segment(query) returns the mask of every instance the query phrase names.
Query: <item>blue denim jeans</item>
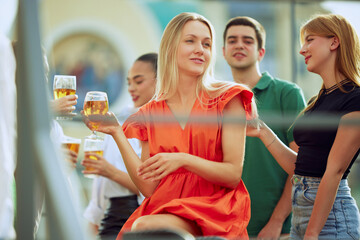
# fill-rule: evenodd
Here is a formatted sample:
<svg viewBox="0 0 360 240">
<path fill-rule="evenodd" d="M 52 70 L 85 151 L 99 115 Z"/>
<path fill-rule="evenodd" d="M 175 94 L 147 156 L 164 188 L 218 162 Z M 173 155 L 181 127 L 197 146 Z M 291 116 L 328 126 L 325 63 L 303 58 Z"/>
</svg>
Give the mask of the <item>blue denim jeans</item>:
<svg viewBox="0 0 360 240">
<path fill-rule="evenodd" d="M 327 220 L 319 236 L 319 239 L 327 240 L 334 239 L 349 239 L 360 240 L 360 217 L 359 210 L 354 199 L 352 198 L 348 184 L 346 179 L 342 179 L 340 183 L 334 204 Z M 294 175 L 292 178 L 293 187 L 292 188 L 292 209 L 293 213 L 291 230 L 290 235 L 290 239 L 299 240 L 303 239 L 312 211 L 321 178 L 311 177 L 306 177 L 298 175 Z"/>
</svg>

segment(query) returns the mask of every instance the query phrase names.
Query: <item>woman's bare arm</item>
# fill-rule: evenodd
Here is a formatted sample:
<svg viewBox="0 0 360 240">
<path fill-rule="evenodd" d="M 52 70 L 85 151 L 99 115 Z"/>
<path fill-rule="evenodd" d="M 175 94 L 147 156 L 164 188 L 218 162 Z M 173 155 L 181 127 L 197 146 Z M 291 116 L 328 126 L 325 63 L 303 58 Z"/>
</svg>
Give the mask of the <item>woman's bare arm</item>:
<svg viewBox="0 0 360 240">
<path fill-rule="evenodd" d="M 329 155 L 325 172 L 321 180 L 315 200 L 313 209 L 305 235 L 305 237 L 317 237 L 325 224 L 336 197 L 338 187 L 343 175 L 355 154 L 360 149 L 360 126 L 352 126 L 343 124 L 343 120 L 354 119 L 360 119 L 360 111 L 345 114 L 341 119 L 337 134 Z"/>
</svg>

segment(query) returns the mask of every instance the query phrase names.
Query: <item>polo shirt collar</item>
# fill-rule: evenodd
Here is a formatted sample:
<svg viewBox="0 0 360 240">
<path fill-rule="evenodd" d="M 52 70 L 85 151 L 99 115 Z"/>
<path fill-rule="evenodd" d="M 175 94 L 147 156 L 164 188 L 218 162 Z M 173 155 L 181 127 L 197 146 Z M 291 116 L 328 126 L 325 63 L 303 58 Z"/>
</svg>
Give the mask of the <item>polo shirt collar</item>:
<svg viewBox="0 0 360 240">
<path fill-rule="evenodd" d="M 272 79 L 271 75 L 267 72 L 263 72 L 265 73 L 262 73 L 262 76 L 259 81 L 253 89 L 254 90 L 263 90 L 267 88 L 269 86 Z"/>
</svg>

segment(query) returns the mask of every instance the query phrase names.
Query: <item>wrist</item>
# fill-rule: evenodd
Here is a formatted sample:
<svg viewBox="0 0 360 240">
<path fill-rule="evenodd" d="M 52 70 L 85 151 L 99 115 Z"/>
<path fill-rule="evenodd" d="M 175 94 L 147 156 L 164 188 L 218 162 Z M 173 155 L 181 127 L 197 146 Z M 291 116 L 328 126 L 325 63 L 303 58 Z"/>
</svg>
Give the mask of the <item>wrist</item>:
<svg viewBox="0 0 360 240">
<path fill-rule="evenodd" d="M 285 220 L 285 219 L 279 216 L 271 216 L 269 220 L 269 222 L 270 222 L 274 225 L 278 226 L 282 228 L 283 224 Z"/>
<path fill-rule="evenodd" d="M 312 230 L 308 227 L 306 230 L 305 234 L 304 236 L 308 239 L 317 239 L 318 236 L 320 232 L 318 232 L 314 230 Z"/>
<path fill-rule="evenodd" d="M 265 125 L 266 126 L 263 126 L 260 132 L 260 136 L 259 137 L 266 147 L 268 147 L 274 143 L 276 139 L 276 135 L 272 132 L 272 130 Z"/>
<path fill-rule="evenodd" d="M 276 138 L 277 137 L 273 137 L 273 141 L 272 139 L 269 143 L 265 144 L 266 148 L 268 148 L 275 142 Z"/>
<path fill-rule="evenodd" d="M 309 234 L 305 233 L 304 238 L 304 240 L 318 240 L 318 235 Z"/>
<path fill-rule="evenodd" d="M 116 176 L 117 176 L 116 172 L 116 168 L 112 165 L 109 165 L 107 173 L 105 177 L 106 177 L 111 180 L 114 181 L 116 181 Z"/>
<path fill-rule="evenodd" d="M 114 128 L 114 130 L 110 132 L 110 135 L 115 138 L 116 137 L 122 137 L 120 136 L 125 134 L 124 133 L 121 126 L 117 126 L 119 127 Z"/>
<path fill-rule="evenodd" d="M 183 160 L 178 162 L 180 162 L 180 167 L 182 167 L 186 169 L 189 167 L 190 161 L 188 161 L 189 154 L 187 153 L 181 153 L 183 152 L 179 153 L 180 155 L 180 159 L 181 159 Z"/>
</svg>

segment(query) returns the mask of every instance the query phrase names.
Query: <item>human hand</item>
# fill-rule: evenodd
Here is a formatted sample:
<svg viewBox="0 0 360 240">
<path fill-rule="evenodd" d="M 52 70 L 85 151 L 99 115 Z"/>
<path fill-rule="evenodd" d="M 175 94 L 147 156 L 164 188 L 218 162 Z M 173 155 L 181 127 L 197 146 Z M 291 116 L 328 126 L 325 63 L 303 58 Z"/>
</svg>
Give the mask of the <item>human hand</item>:
<svg viewBox="0 0 360 240">
<path fill-rule="evenodd" d="M 258 120 L 257 119 L 258 123 L 259 124 L 253 125 L 255 124 L 247 124 L 246 131 L 246 136 L 253 137 L 258 137 L 259 139 L 261 132 L 261 130 L 264 128 L 265 124 L 264 122 L 259 119 Z"/>
<path fill-rule="evenodd" d="M 257 237 L 257 239 L 262 240 L 262 239 L 269 240 L 276 240 L 280 238 L 282 228 L 283 224 L 280 222 L 269 221 L 262 229 L 259 233 Z"/>
<path fill-rule="evenodd" d="M 90 228 L 92 233 L 96 236 L 98 235 L 98 232 L 99 226 L 95 224 L 91 223 L 89 223 Z"/>
<path fill-rule="evenodd" d="M 85 153 L 85 158 L 81 163 L 84 167 L 89 169 L 90 168 L 92 170 L 86 170 L 86 168 L 83 172 L 82 170 L 83 174 L 94 174 L 103 176 L 111 179 L 111 177 L 114 172 L 115 167 L 111 164 L 104 158 L 100 155 L 93 153 Z M 95 157 L 98 160 L 94 160 Z M 89 158 L 92 156 L 94 158 Z"/>
<path fill-rule="evenodd" d="M 78 154 L 77 153 L 73 151 L 68 149 L 64 149 L 64 151 L 65 159 L 70 163 L 72 168 L 75 168 L 76 166 Z"/>
<path fill-rule="evenodd" d="M 100 115 L 100 114 L 86 116 L 83 110 L 79 113 L 81 113 L 83 121 L 90 130 L 95 131 L 104 132 L 102 133 L 113 135 L 121 126 L 113 112 L 108 112 L 104 115 Z M 96 123 L 96 127 L 94 127 L 94 123 Z"/>
<path fill-rule="evenodd" d="M 143 177 L 144 180 L 158 181 L 160 180 L 169 174 L 175 171 L 182 166 L 180 159 L 180 154 L 182 153 L 159 153 L 151 157 L 142 163 L 138 168 L 138 175 Z"/>
<path fill-rule="evenodd" d="M 74 105 L 76 105 L 78 96 L 76 95 L 69 95 L 53 100 L 50 101 L 50 106 L 53 111 L 56 115 L 69 115 L 73 116 L 77 114 L 71 112 L 74 111 L 76 109 Z"/>
</svg>

